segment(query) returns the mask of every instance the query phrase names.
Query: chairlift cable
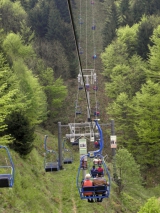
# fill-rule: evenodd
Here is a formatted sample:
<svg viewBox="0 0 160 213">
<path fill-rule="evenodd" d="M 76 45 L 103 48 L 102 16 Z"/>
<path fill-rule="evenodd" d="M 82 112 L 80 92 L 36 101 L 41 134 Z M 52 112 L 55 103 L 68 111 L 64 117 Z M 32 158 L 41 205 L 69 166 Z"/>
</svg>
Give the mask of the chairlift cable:
<svg viewBox="0 0 160 213">
<path fill-rule="evenodd" d="M 92 9 L 92 30 L 93 44 L 93 56 L 95 53 L 95 28 L 94 30 L 95 24 L 94 11 L 94 2 L 91 3 Z M 95 60 L 93 60 L 93 62 L 94 66 L 93 66 L 95 70 Z"/>
<path fill-rule="evenodd" d="M 88 52 L 87 46 L 88 47 L 87 32 L 88 34 L 87 27 L 88 27 L 87 22 L 88 21 L 87 18 L 88 14 L 87 11 L 88 9 L 87 4 L 87 0 L 86 1 L 86 70 L 88 66 L 87 54 Z"/>
<path fill-rule="evenodd" d="M 72 11 L 71 4 L 70 0 L 67 0 L 68 4 L 68 7 L 71 21 L 72 25 L 73 33 L 74 33 L 74 37 L 76 49 L 77 54 L 79 63 L 80 71 L 80 72 L 82 76 L 83 82 L 85 93 L 87 103 L 88 109 L 89 107 L 89 101 L 87 97 L 87 94 L 85 85 L 85 81 L 82 69 L 82 64 L 80 56 L 78 49 L 78 44 L 77 39 L 76 32 L 73 19 L 73 15 Z M 90 108 L 89 110 L 89 114 L 91 115 Z"/>
</svg>

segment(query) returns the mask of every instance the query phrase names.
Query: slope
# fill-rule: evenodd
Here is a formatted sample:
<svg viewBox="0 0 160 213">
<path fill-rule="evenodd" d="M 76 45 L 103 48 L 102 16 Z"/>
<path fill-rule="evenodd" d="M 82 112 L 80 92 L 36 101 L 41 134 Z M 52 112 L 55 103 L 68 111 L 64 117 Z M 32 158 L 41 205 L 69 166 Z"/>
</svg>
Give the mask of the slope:
<svg viewBox="0 0 160 213">
<path fill-rule="evenodd" d="M 78 170 L 79 162 L 79 155 L 77 151 L 73 151 L 74 163 L 71 165 L 64 165 L 64 169 L 57 172 L 49 173 L 45 173 L 43 165 L 44 155 L 43 157 L 44 152 L 43 143 L 44 136 L 46 133 L 50 137 L 53 142 L 54 147 L 57 147 L 57 138 L 53 135 L 47 132 L 42 129 L 36 129 L 36 135 L 35 146 L 31 154 L 24 158 L 19 157 L 19 155 L 11 150 L 12 157 L 15 165 L 15 183 L 13 188 L 4 188 L 0 189 L 0 212 L 5 213 L 13 213 L 17 212 L 22 213 L 83 213 L 116 213 L 125 212 L 127 213 L 136 212 L 148 197 L 152 195 L 150 190 L 148 194 L 143 188 L 141 191 L 134 186 L 130 192 L 119 195 L 117 193 L 117 188 L 113 181 L 112 183 L 110 199 L 106 199 L 101 203 L 95 203 L 91 204 L 85 201 L 83 201 L 79 198 L 78 191 L 76 187 L 76 178 Z"/>
</svg>

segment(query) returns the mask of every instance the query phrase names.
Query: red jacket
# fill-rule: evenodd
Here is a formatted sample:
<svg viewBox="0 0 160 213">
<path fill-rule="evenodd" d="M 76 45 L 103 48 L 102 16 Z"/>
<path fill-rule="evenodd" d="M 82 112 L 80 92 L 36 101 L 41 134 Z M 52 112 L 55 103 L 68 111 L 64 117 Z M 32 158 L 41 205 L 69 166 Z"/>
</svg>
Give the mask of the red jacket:
<svg viewBox="0 0 160 213">
<path fill-rule="evenodd" d="M 85 181 L 84 179 L 84 183 L 83 181 L 82 187 L 88 187 L 93 186 L 93 182 L 90 180 L 86 179 Z M 89 196 L 93 194 L 92 192 L 86 192 L 84 193 L 85 197 L 86 195 L 90 195 Z"/>
</svg>

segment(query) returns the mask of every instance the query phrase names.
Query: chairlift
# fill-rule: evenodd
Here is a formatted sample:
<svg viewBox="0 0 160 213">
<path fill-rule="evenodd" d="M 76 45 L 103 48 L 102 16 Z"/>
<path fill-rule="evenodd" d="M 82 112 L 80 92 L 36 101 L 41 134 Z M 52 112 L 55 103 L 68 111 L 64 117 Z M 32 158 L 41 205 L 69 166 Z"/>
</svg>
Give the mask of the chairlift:
<svg viewBox="0 0 160 213">
<path fill-rule="evenodd" d="M 95 54 L 91 57 L 94 59 L 98 58 L 97 57 L 97 55 Z"/>
<path fill-rule="evenodd" d="M 79 54 L 83 55 L 81 54 L 83 54 L 83 50 L 82 47 L 79 47 Z"/>
<path fill-rule="evenodd" d="M 100 112 L 99 111 L 95 111 L 94 114 L 94 116 L 99 116 L 100 114 Z"/>
<path fill-rule="evenodd" d="M 91 30 L 95 30 L 96 29 L 96 25 L 94 23 L 91 28 L 93 29 Z"/>
<path fill-rule="evenodd" d="M 94 85 L 93 88 L 93 90 L 97 91 L 98 90 L 98 86 L 96 85 Z"/>
<path fill-rule="evenodd" d="M 70 150 L 65 148 L 66 138 L 64 138 L 63 146 L 63 150 L 62 155 L 64 165 L 65 164 L 72 164 L 73 160 L 73 156 L 71 151 Z"/>
<path fill-rule="evenodd" d="M 84 22 L 82 18 L 79 18 L 79 24 L 83 24 Z"/>
<path fill-rule="evenodd" d="M 90 85 L 89 84 L 85 84 L 86 90 L 89 91 L 90 87 Z"/>
<path fill-rule="evenodd" d="M 104 198 L 108 198 L 110 194 L 110 190 L 111 182 L 110 175 L 106 165 L 104 161 L 104 159 L 101 153 L 104 145 L 103 138 L 103 134 L 100 125 L 99 125 L 97 120 L 95 120 L 95 123 L 99 132 L 99 136 L 100 136 L 99 140 L 100 146 L 99 150 L 88 152 L 88 154 L 84 155 L 80 158 L 80 165 L 78 170 L 77 179 L 77 186 L 79 194 L 81 199 L 95 199 L 95 200 Z M 103 175 L 106 179 L 108 183 L 107 185 L 103 186 L 96 186 L 86 187 L 82 187 L 82 181 L 85 179 L 84 175 L 88 170 L 88 173 L 90 173 L 92 177 L 91 180 L 93 179 L 93 173 L 92 175 L 91 170 L 88 165 L 84 174 L 84 172 L 82 169 L 82 165 L 84 161 L 84 160 L 88 162 L 91 159 L 95 158 L 96 157 L 97 157 L 101 159 L 101 166 L 103 166 Z M 87 192 L 92 193 L 92 196 L 86 196 L 85 193 Z"/>
<path fill-rule="evenodd" d="M 79 85 L 79 90 L 82 90 L 83 88 L 83 86 L 81 85 Z"/>
<path fill-rule="evenodd" d="M 63 152 L 63 163 L 66 164 L 72 164 L 73 160 L 72 152 L 68 149 L 64 149 Z"/>
<path fill-rule="evenodd" d="M 76 106 L 76 115 L 80 115 L 82 113 L 81 108 L 80 106 Z"/>
<path fill-rule="evenodd" d="M 59 164 L 58 156 L 57 152 L 56 152 L 52 150 L 47 150 L 45 154 L 44 165 L 45 171 L 47 172 L 58 171 L 60 169 Z"/>
<path fill-rule="evenodd" d="M 3 164 L 1 161 L 0 170 L 0 188 L 9 187 L 13 187 L 14 181 L 14 165 L 9 151 L 7 147 L 5 146 L 0 145 L 1 152 L 5 151 L 6 155 L 7 153 L 7 158 L 6 160 L 3 160 Z M 10 161 L 8 161 L 6 162 L 7 159 Z M 5 155 L 4 158 L 6 157 Z M 2 159 L 2 156 L 1 157 Z"/>
<path fill-rule="evenodd" d="M 46 172 L 58 171 L 60 169 L 58 155 L 56 151 L 48 149 L 47 144 L 48 135 L 45 135 L 44 142 L 44 147 L 45 151 L 44 156 L 44 167 Z"/>
<path fill-rule="evenodd" d="M 84 158 L 88 157 L 87 162 L 88 162 L 90 158 L 89 156 L 90 155 L 85 155 L 81 158 L 80 162 L 80 166 L 78 171 L 77 180 L 77 186 L 80 197 L 82 200 L 89 199 L 93 199 L 95 200 L 103 198 L 109 198 L 110 194 L 110 190 L 111 182 L 110 175 L 107 167 L 103 159 L 103 156 L 100 154 L 98 154 L 98 158 L 99 156 L 102 160 L 101 167 L 102 165 L 103 171 L 103 178 L 105 178 L 108 184 L 106 185 L 98 186 L 82 187 L 82 183 L 84 179 L 83 174 L 84 176 L 84 173 L 82 169 L 82 164 L 84 160 Z M 91 176 L 91 180 L 93 180 L 95 176 L 99 173 L 96 171 L 95 175 L 94 172 L 91 172 L 91 168 L 87 167 L 85 173 L 89 173 Z M 93 195 L 86 196 L 85 193 L 88 192 L 92 192 Z M 98 164 L 97 167 L 98 169 Z"/>
<path fill-rule="evenodd" d="M 100 148 L 100 145 L 99 140 L 96 140 L 94 143 L 94 147 L 96 148 Z"/>
</svg>

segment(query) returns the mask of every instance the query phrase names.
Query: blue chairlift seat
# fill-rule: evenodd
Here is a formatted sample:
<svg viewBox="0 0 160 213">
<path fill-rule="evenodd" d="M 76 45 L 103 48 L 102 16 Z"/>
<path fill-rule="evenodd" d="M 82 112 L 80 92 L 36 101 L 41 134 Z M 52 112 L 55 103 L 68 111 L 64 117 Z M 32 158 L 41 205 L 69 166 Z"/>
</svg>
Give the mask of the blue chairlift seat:
<svg viewBox="0 0 160 213">
<path fill-rule="evenodd" d="M 98 58 L 97 57 L 97 55 L 95 54 L 91 57 L 94 59 Z"/>
<path fill-rule="evenodd" d="M 72 158 L 65 158 L 63 161 L 64 164 L 72 164 L 73 161 Z"/>
<path fill-rule="evenodd" d="M 93 88 L 93 90 L 97 91 L 98 90 L 98 86 L 94 85 Z"/>
<path fill-rule="evenodd" d="M 87 91 L 88 90 L 90 89 L 90 85 L 88 84 L 85 85 Z"/>
<path fill-rule="evenodd" d="M 94 114 L 94 116 L 99 116 L 100 112 L 99 111 L 95 111 Z"/>
<path fill-rule="evenodd" d="M 90 199 L 90 198 L 94 199 L 109 198 L 110 194 L 110 189 L 111 181 L 110 174 L 108 170 L 103 157 L 101 154 L 103 147 L 103 142 L 104 144 L 103 138 L 103 134 L 100 125 L 99 125 L 97 120 L 95 120 L 96 126 L 98 128 L 100 140 L 100 146 L 99 150 L 94 151 L 90 152 L 88 152 L 88 154 L 81 156 L 79 169 L 78 170 L 77 178 L 76 182 L 79 194 L 81 199 Z M 84 187 L 82 187 L 82 175 L 84 179 L 85 178 L 84 175 L 84 171 L 83 173 L 81 166 L 82 168 L 82 162 L 83 162 L 85 158 L 90 158 L 92 159 L 93 157 L 97 157 L 100 159 L 102 159 L 102 163 L 101 164 L 103 167 L 103 174 L 104 178 L 108 181 L 108 185 L 102 186 L 104 185 L 100 186 Z M 85 196 L 84 192 L 92 192 L 92 195 L 90 196 Z M 87 170 L 89 170 L 88 167 Z M 91 173 L 91 171 L 88 172 Z"/>
<path fill-rule="evenodd" d="M 59 167 L 59 163 L 58 156 L 57 152 L 56 152 L 53 150 L 49 150 L 48 151 L 47 146 L 45 146 L 46 150 L 44 161 L 44 167 L 46 172 L 58 171 L 60 169 Z M 46 144 L 46 139 L 45 142 Z"/>
<path fill-rule="evenodd" d="M 81 190 L 81 194 L 80 192 L 81 198 L 82 199 L 87 199 L 91 198 L 93 199 L 96 198 L 94 199 L 101 198 L 99 199 L 103 198 L 107 198 L 109 197 L 109 193 L 108 186 L 103 185 L 101 186 L 82 187 Z M 93 194 L 89 196 L 85 196 L 85 193 L 89 193 L 90 192 Z"/>
<path fill-rule="evenodd" d="M 45 171 L 47 172 L 58 171 L 59 169 L 59 163 L 57 162 L 47 162 L 45 165 Z"/>
<path fill-rule="evenodd" d="M 66 164 L 72 164 L 73 160 L 72 153 L 70 150 L 66 149 L 64 149 L 63 154 L 63 163 Z M 65 154 L 66 153 L 68 154 Z"/>
<path fill-rule="evenodd" d="M 76 111 L 76 115 L 80 115 L 81 113 L 81 111 Z"/>
<path fill-rule="evenodd" d="M 79 90 L 82 90 L 83 88 L 83 86 L 81 84 L 79 87 Z"/>
<path fill-rule="evenodd" d="M 76 141 L 72 142 L 72 145 L 79 145 L 79 141 L 78 140 L 74 140 Z"/>
<path fill-rule="evenodd" d="M 83 53 L 83 51 L 81 47 L 79 49 L 79 54 L 82 55 Z"/>
<path fill-rule="evenodd" d="M 7 187 L 12 187 L 12 175 L 10 174 L 1 174 L 0 177 L 0 188 Z"/>
<path fill-rule="evenodd" d="M 83 18 L 79 18 L 79 24 L 83 24 L 84 23 L 82 19 Z"/>
<path fill-rule="evenodd" d="M 81 107 L 80 106 L 76 106 L 76 115 L 80 115 L 82 112 L 81 111 Z"/>
<path fill-rule="evenodd" d="M 92 30 L 95 30 L 96 28 L 96 26 L 94 25 L 92 25 Z"/>
<path fill-rule="evenodd" d="M 0 144 L 0 150 L 1 148 L 6 150 L 10 163 L 10 165 L 1 166 L 0 164 L 0 168 L 2 172 L 3 170 L 4 172 L 0 174 L 0 188 L 9 187 L 13 187 L 14 181 L 14 165 L 12 159 L 10 155 L 10 153 L 7 147 L 5 146 L 1 146 Z"/>
</svg>

